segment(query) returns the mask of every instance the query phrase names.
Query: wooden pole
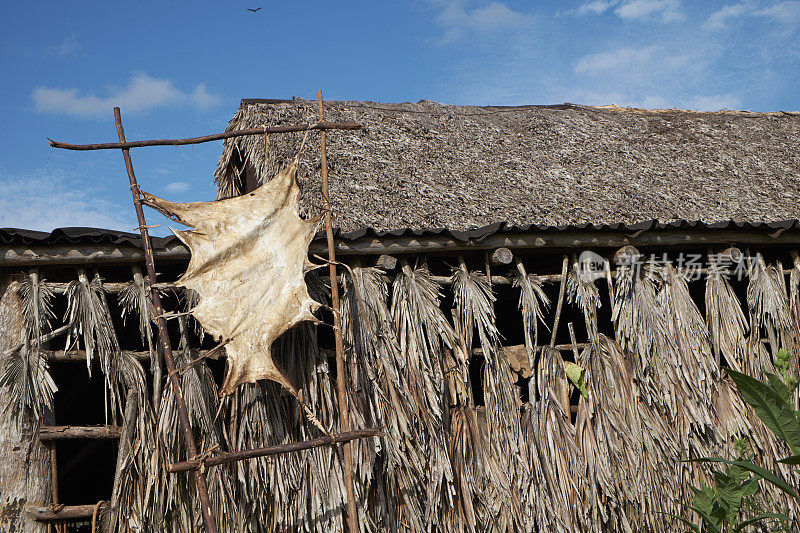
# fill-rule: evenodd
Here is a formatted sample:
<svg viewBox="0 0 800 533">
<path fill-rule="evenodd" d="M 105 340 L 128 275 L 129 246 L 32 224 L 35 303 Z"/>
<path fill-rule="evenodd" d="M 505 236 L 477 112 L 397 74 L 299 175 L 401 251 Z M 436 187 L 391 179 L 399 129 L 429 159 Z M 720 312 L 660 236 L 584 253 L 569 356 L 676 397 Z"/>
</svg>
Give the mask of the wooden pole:
<svg viewBox="0 0 800 533">
<path fill-rule="evenodd" d="M 364 429 L 329 435 L 306 441 L 271 446 L 221 454 L 207 458 L 203 460 L 197 459 L 171 464 L 168 472 L 180 472 L 200 469 L 201 465 L 208 467 L 253 458 L 296 452 L 332 444 L 348 442 L 352 440 L 384 435 L 380 429 Z"/>
<path fill-rule="evenodd" d="M 26 511 L 36 522 L 48 522 L 83 519 L 92 517 L 96 507 L 95 503 L 87 505 L 83 505 L 61 506 L 57 508 L 53 508 L 46 506 L 36 506 L 30 505 L 26 507 Z M 108 504 L 103 504 L 101 508 L 106 505 Z"/>
<path fill-rule="evenodd" d="M 122 430 L 122 426 L 43 426 L 39 428 L 38 439 L 42 441 L 66 440 L 70 439 L 116 439 L 120 437 Z"/>
<path fill-rule="evenodd" d="M 553 328 L 552 327 L 552 332 L 550 346 L 554 348 L 561 314 L 566 290 L 567 275 L 569 263 L 568 256 L 564 255 L 563 259 L 559 293 Z"/>
<path fill-rule="evenodd" d="M 346 433 L 350 431 L 350 426 L 348 400 L 345 381 L 345 372 L 344 351 L 341 326 L 339 294 L 337 278 L 337 273 L 329 191 L 326 146 L 326 133 L 323 129 L 320 134 L 322 186 L 325 205 L 325 223 L 328 253 L 332 304 L 336 354 L 337 384 L 337 392 L 341 432 Z M 354 533 L 358 532 L 357 521 L 357 512 L 353 479 L 352 448 L 349 441 L 342 444 L 344 477 L 347 499 L 347 521 L 349 532 Z M 324 122 L 323 95 L 321 89 L 318 93 L 318 101 L 319 121 Z"/>
<path fill-rule="evenodd" d="M 175 146 L 195 144 L 249 135 L 258 135 L 262 134 L 295 132 L 311 130 L 318 130 L 323 131 L 331 129 L 342 130 L 360 130 L 361 125 L 353 123 L 326 123 L 321 121 L 315 124 L 304 124 L 284 126 L 253 128 L 229 131 L 223 133 L 191 138 L 179 139 L 162 139 L 112 143 L 100 143 L 81 145 L 60 142 L 49 139 L 51 147 L 78 151 L 112 149 L 127 149 L 139 147 L 158 146 Z"/>
<path fill-rule="evenodd" d="M 151 285 L 150 289 L 157 320 L 159 339 L 162 345 L 164 357 L 177 405 L 181 425 L 184 433 L 188 457 L 197 457 L 197 450 L 180 381 L 174 371 L 176 367 L 172 354 L 166 320 L 162 317 L 164 313 L 158 290 Z M 156 283 L 156 273 L 154 263 L 152 247 L 142 207 L 141 194 L 134 172 L 129 149 L 123 147 L 122 152 L 130 184 L 133 201 L 142 238 L 142 244 L 144 251 L 148 277 L 151 284 Z M 200 500 L 200 505 L 206 528 L 208 533 L 217 533 L 217 527 L 211 510 L 205 474 L 202 470 L 196 470 L 193 475 Z M 119 108 L 115 106 L 114 111 L 115 121 L 120 142 L 125 143 L 126 141 Z"/>
<path fill-rule="evenodd" d="M 50 442 L 49 447 L 51 467 L 51 503 L 54 505 L 58 505 L 59 501 L 58 480 L 57 451 L 55 442 Z M 59 527 L 59 525 L 50 525 L 49 529 L 58 533 L 63 533 L 63 527 Z"/>
</svg>

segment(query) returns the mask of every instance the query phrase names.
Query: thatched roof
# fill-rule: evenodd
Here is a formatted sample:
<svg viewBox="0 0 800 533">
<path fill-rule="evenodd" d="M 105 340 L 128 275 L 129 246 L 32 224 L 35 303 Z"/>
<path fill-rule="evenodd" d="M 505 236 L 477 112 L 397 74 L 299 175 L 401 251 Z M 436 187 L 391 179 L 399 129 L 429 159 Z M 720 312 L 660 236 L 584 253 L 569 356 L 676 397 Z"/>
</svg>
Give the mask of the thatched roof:
<svg viewBox="0 0 800 533">
<path fill-rule="evenodd" d="M 800 116 L 794 113 L 692 112 L 677 110 L 643 111 L 615 107 L 557 106 L 485 107 L 443 105 L 433 102 L 392 104 L 326 101 L 326 120 L 360 122 L 364 131 L 328 133 L 332 199 L 338 226 L 347 231 L 365 227 L 378 229 L 443 227 L 459 230 L 495 223 L 530 224 L 633 223 L 649 219 L 759 222 L 800 218 Z M 271 135 L 266 156 L 263 136 L 228 139 L 215 175 L 223 197 L 243 192 L 241 183 L 271 177 L 297 152 L 303 134 Z M 297 99 L 290 101 L 243 100 L 228 129 L 317 121 L 316 102 Z M 304 172 L 302 205 L 315 212 L 321 204 L 319 153 L 314 140 L 302 158 Z"/>
</svg>

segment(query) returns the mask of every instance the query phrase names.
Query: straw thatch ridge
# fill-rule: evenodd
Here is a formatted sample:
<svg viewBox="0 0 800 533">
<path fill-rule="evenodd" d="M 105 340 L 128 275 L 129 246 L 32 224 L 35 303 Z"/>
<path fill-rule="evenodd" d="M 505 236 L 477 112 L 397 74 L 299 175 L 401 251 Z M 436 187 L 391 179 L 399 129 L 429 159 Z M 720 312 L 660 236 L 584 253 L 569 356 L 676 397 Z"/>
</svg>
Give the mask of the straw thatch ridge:
<svg viewBox="0 0 800 533">
<path fill-rule="evenodd" d="M 326 120 L 358 122 L 364 126 L 361 132 L 332 132 L 328 133 L 332 201 L 337 225 L 346 231 L 367 227 L 378 229 L 443 227 L 462 230 L 499 222 L 521 225 L 530 224 L 632 223 L 648 219 L 758 222 L 800 218 L 800 118 L 792 113 L 652 111 L 570 105 L 555 106 L 481 107 L 445 105 L 429 101 L 395 104 L 326 101 Z M 272 176 L 298 152 L 300 133 L 269 137 L 251 136 L 227 139 L 215 175 L 220 198 L 240 194 Z M 232 129 L 317 121 L 316 102 L 298 99 L 288 102 L 245 100 L 227 128 Z M 309 212 L 318 212 L 321 202 L 318 150 L 307 150 L 301 165 L 302 206 Z"/>
</svg>

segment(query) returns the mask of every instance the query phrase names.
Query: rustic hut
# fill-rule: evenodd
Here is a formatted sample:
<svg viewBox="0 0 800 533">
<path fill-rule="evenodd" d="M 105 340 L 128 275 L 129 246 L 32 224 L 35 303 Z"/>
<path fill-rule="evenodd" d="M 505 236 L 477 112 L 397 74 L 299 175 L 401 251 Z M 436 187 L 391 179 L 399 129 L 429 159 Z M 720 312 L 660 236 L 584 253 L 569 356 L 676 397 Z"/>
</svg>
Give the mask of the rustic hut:
<svg viewBox="0 0 800 533">
<path fill-rule="evenodd" d="M 365 531 L 555 530 L 560 531 L 672 531 L 676 527 L 664 513 L 686 514 L 681 505 L 709 474 L 704 466 L 680 461 L 706 455 L 734 455 L 741 437 L 756 460 L 797 485 L 797 475 L 773 462 L 784 452 L 725 377 L 724 366 L 757 375 L 781 347 L 800 357 L 800 116 L 789 113 L 654 111 L 579 106 L 469 107 L 420 103 L 329 102 L 326 119 L 363 124 L 361 132 L 328 132 L 331 196 L 343 293 L 341 308 L 347 358 L 351 427 L 385 427 L 386 436 L 353 444 L 360 527 Z M 36 531 L 34 524 L 70 517 L 120 530 L 195 530 L 201 522 L 189 476 L 165 473 L 164 465 L 184 457 L 171 388 L 166 388 L 140 264 L 143 258 L 139 236 L 104 230 L 69 228 L 48 233 L 0 229 L 2 364 L 0 398 L 7 405 L 0 432 L 8 458 L 1 467 L 0 527 Z M 221 531 L 343 531 L 344 477 L 335 447 L 208 468 L 209 487 Z M 170 324 L 194 429 L 205 454 L 301 440 L 319 434 L 295 402 L 270 381 L 244 386 L 221 402 L 217 393 L 225 358 L 191 364 L 200 349 L 214 345 L 188 316 L 177 316 Z M 275 354 L 325 428 L 338 428 L 330 327 L 303 325 L 283 335 Z M 280 171 L 299 152 L 302 135 L 228 138 L 215 174 L 220 199 L 248 193 Z M 298 100 L 244 100 L 228 129 L 315 121 L 316 103 Z M 322 211 L 319 152 L 307 148 L 300 156 L 301 207 L 307 217 Z M 175 238 L 154 239 L 159 282 L 168 287 L 187 266 L 188 250 Z M 791 501 L 767 490 L 759 503 L 799 514 Z M 312 273 L 307 278 L 312 297 L 329 304 L 325 279 Z M 192 294 L 175 289 L 167 307 L 179 312 L 194 306 Z M 565 361 L 582 369 L 582 381 L 567 378 Z M 311 260 L 325 252 L 322 234 L 311 244 Z"/>
</svg>

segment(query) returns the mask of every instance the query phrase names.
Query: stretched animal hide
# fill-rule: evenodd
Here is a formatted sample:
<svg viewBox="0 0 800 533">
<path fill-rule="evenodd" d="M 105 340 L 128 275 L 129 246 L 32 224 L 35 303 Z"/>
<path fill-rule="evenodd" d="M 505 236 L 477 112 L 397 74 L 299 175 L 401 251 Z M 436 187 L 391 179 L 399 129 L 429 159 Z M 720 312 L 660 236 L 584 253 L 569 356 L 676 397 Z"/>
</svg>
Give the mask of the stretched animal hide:
<svg viewBox="0 0 800 533">
<path fill-rule="evenodd" d="M 177 285 L 196 291 L 201 301 L 191 312 L 205 330 L 219 340 L 230 339 L 226 347 L 228 362 L 227 373 L 220 393 L 232 394 L 238 385 L 264 379 L 276 381 L 296 395 L 296 389 L 276 364 L 271 353 L 272 344 L 281 334 L 304 321 L 317 321 L 312 313 L 320 306 L 309 296 L 303 275 L 307 260 L 308 249 L 319 219 L 304 220 L 299 217 L 299 188 L 295 181 L 297 165 L 295 161 L 257 190 L 243 196 L 210 202 L 173 203 L 143 192 L 145 203 L 194 230 L 173 231 L 191 250 L 190 264 Z"/>
</svg>

